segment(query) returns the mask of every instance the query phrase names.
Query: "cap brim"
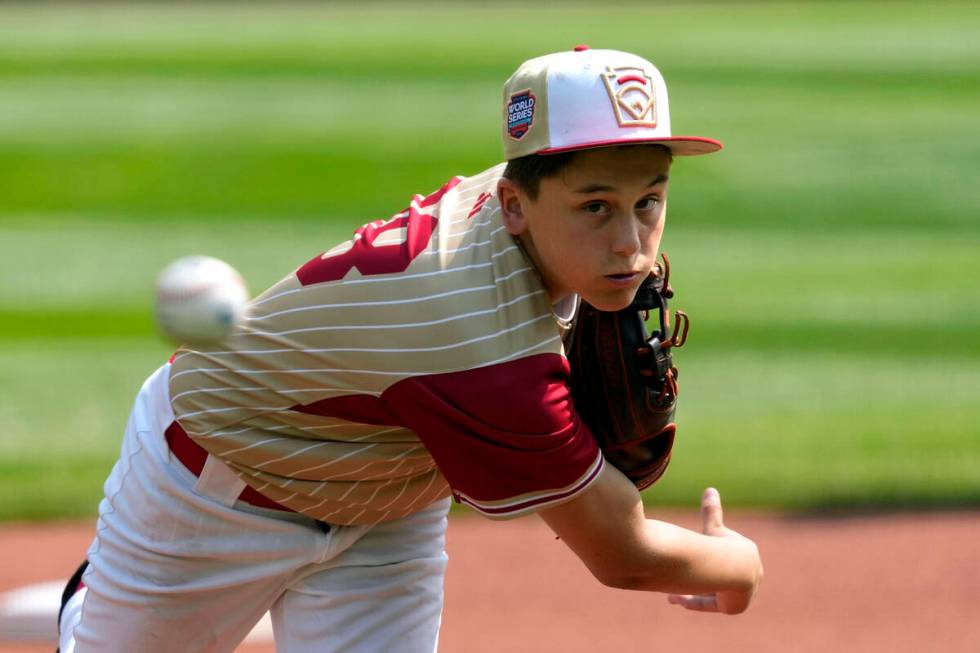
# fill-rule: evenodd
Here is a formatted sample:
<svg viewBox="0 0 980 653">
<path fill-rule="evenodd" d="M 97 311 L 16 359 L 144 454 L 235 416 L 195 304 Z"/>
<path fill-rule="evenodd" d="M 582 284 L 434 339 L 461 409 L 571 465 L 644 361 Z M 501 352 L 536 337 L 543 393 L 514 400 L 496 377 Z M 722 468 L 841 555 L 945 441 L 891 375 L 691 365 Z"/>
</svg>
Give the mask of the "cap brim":
<svg viewBox="0 0 980 653">
<path fill-rule="evenodd" d="M 693 156 L 713 153 L 723 148 L 723 144 L 717 140 L 703 137 L 685 136 L 662 137 L 629 139 L 621 139 L 591 142 L 558 148 L 548 148 L 535 153 L 544 155 L 579 150 L 622 145 L 641 144 L 661 144 L 669 148 L 672 154 L 676 156 Z"/>
</svg>

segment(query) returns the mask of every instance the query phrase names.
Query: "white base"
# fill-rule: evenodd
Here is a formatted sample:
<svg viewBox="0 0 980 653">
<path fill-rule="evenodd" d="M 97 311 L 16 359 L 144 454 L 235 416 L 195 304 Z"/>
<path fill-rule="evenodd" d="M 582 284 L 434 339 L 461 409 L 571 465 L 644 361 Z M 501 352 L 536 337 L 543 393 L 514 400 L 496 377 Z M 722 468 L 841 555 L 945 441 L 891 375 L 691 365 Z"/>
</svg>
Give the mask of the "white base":
<svg viewBox="0 0 980 653">
<path fill-rule="evenodd" d="M 62 593 L 67 580 L 46 582 L 25 586 L 0 595 L 0 642 L 47 642 L 57 646 L 57 618 Z M 269 615 L 265 614 L 245 639 L 246 643 L 266 643 L 272 641 L 272 629 Z"/>
</svg>

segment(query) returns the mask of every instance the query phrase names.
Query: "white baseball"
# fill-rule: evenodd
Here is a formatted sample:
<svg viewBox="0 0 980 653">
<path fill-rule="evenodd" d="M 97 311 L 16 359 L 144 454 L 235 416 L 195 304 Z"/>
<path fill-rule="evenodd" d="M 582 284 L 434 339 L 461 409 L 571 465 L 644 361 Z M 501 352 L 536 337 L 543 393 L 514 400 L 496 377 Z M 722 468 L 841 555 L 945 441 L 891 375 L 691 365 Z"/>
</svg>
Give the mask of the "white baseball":
<svg viewBox="0 0 980 653">
<path fill-rule="evenodd" d="M 248 299 L 247 287 L 240 274 L 226 262 L 209 256 L 187 256 L 170 263 L 159 275 L 156 285 L 156 303 L 155 312 L 158 325 L 165 335 L 176 342 L 195 346 L 212 345 L 223 339 L 243 320 Z"/>
</svg>

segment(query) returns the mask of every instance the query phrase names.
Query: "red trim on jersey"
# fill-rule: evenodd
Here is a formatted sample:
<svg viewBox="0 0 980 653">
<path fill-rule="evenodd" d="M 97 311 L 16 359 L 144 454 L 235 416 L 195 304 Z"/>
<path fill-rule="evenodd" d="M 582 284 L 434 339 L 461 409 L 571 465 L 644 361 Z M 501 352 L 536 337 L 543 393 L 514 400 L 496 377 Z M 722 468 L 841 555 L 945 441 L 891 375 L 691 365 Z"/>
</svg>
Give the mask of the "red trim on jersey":
<svg viewBox="0 0 980 653">
<path fill-rule="evenodd" d="M 173 364 L 178 352 L 176 350 L 171 356 L 168 361 L 168 363 L 172 365 Z"/>
<path fill-rule="evenodd" d="M 549 502 L 572 494 L 588 484 L 580 482 L 596 462 L 598 448 L 590 432 L 573 408 L 567 381 L 569 372 L 567 360 L 558 354 L 542 354 L 495 365 L 457 372 L 407 378 L 388 388 L 381 397 L 420 438 L 457 494 L 466 496 L 474 503 L 498 504 L 510 498 L 533 495 L 528 501 L 492 508 L 502 514 L 524 511 L 535 504 Z"/>
<path fill-rule="evenodd" d="M 586 487 L 597 477 L 604 467 L 604 460 L 602 456 L 597 456 L 596 464 L 587 475 L 572 487 L 562 492 L 535 497 L 522 502 L 500 506 L 486 506 L 460 493 L 456 495 L 460 502 L 468 505 L 481 513 L 493 516 L 524 512 L 546 504 L 553 503 L 572 496 Z"/>
</svg>

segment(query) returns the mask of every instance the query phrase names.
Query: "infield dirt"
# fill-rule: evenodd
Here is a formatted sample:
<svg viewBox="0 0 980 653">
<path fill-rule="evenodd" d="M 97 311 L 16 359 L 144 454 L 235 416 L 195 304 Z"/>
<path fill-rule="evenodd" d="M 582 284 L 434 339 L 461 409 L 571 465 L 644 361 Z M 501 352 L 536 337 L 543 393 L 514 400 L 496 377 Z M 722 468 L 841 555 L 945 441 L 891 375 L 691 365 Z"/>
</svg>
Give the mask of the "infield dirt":
<svg viewBox="0 0 980 653">
<path fill-rule="evenodd" d="M 725 523 L 756 540 L 761 549 L 767 574 L 755 604 L 746 614 L 736 617 L 689 613 L 667 604 L 662 595 L 620 591 L 601 587 L 536 517 L 498 523 L 467 515 L 452 518 L 448 537 L 449 565 L 441 651 L 452 653 L 526 652 L 545 653 L 682 651 L 766 652 L 771 651 L 904 652 L 980 650 L 980 603 L 975 599 L 980 585 L 980 512 L 830 517 L 796 517 L 754 513 L 730 513 Z M 92 523 L 0 526 L 0 592 L 30 583 L 68 577 L 86 548 L 94 528 Z M 694 510 L 689 513 L 670 511 L 656 515 L 695 529 L 699 522 Z M 51 651 L 53 647 L 0 643 L 0 653 Z M 272 645 L 240 647 L 241 653 L 272 653 Z"/>
</svg>

